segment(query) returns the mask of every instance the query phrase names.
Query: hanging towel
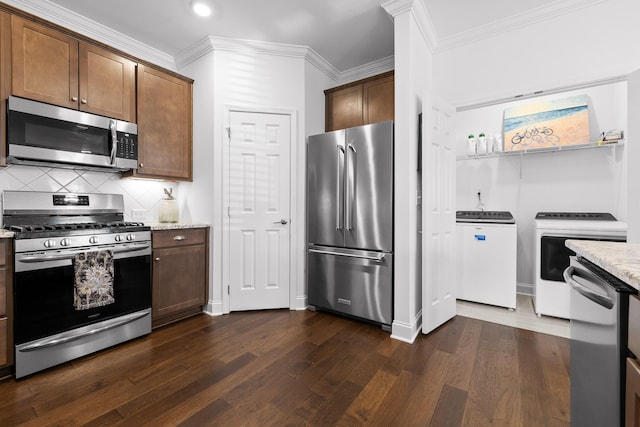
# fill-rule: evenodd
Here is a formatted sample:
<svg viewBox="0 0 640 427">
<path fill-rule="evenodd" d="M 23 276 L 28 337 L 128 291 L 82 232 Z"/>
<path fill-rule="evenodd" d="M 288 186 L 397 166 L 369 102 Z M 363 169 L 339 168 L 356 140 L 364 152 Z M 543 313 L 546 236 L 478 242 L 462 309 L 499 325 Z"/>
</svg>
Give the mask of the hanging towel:
<svg viewBox="0 0 640 427">
<path fill-rule="evenodd" d="M 97 307 L 109 305 L 115 302 L 113 285 L 114 279 L 114 272 L 113 253 L 109 250 L 104 250 L 100 251 L 84 252 L 76 254 L 73 261 L 74 269 L 74 310 L 85 310 Z"/>
</svg>

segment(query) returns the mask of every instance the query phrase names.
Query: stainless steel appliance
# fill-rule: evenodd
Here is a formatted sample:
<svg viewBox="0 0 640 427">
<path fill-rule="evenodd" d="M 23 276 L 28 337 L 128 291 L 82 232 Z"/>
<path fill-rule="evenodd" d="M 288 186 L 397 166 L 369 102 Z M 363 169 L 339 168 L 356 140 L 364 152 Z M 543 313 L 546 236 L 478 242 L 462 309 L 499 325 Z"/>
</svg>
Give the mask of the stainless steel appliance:
<svg viewBox="0 0 640 427">
<path fill-rule="evenodd" d="M 3 191 L 3 219 L 5 228 L 15 233 L 14 256 L 14 311 L 15 377 L 19 378 L 110 346 L 151 332 L 151 241 L 150 228 L 139 223 L 123 222 L 123 195 L 101 194 L 82 194 Z M 82 298 L 94 291 L 99 292 L 98 297 L 105 297 L 104 301 L 82 305 Z M 102 256 L 103 263 L 96 262 L 88 269 L 79 261 L 93 257 Z"/>
<path fill-rule="evenodd" d="M 570 326 L 571 348 L 570 364 L 571 392 L 571 424 L 577 426 L 624 426 L 624 407 L 627 343 L 627 331 L 629 307 L 629 294 L 635 294 L 636 290 L 590 262 L 574 255 L 563 275 L 571 289 L 570 302 Z"/>
<path fill-rule="evenodd" d="M 308 301 L 310 306 L 364 319 L 380 324 L 387 329 L 393 319 L 393 122 L 388 121 L 309 137 L 308 148 Z"/>
<path fill-rule="evenodd" d="M 37 164 L 72 165 L 103 170 L 128 170 L 137 168 L 138 147 L 137 142 L 137 124 L 127 122 L 12 96 L 7 99 L 7 162 L 12 163 Z"/>
<path fill-rule="evenodd" d="M 536 314 L 570 319 L 570 291 L 563 278 L 563 272 L 569 265 L 569 257 L 576 254 L 565 246 L 565 240 L 570 239 L 577 239 L 615 241 L 626 241 L 626 222 L 617 221 L 615 217 L 609 213 L 595 212 L 540 212 L 535 216 L 536 240 L 535 238 L 536 250 L 535 282 L 533 303 Z"/>
</svg>

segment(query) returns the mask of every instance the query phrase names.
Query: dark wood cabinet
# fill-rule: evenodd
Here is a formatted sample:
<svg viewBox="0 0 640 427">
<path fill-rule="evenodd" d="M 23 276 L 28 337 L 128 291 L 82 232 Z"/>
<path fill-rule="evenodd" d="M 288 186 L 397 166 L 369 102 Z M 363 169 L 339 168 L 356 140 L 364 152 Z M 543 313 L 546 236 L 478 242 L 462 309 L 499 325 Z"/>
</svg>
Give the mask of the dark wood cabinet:
<svg viewBox="0 0 640 427">
<path fill-rule="evenodd" d="M 152 232 L 153 249 L 152 284 L 152 322 L 154 328 L 201 312 L 206 302 L 208 279 L 208 228 L 165 230 Z"/>
<path fill-rule="evenodd" d="M 331 131 L 394 119 L 394 72 L 392 71 L 330 89 L 325 90 L 325 131 Z"/>
<path fill-rule="evenodd" d="M 0 239 L 0 378 L 9 373 L 9 368 L 13 361 L 11 320 L 12 304 L 11 292 L 12 268 L 12 256 L 11 239 Z"/>
<path fill-rule="evenodd" d="M 135 63 L 103 48 L 81 41 L 57 30 L 13 15 L 11 19 L 12 41 L 11 47 L 12 83 L 12 91 L 13 95 L 132 122 L 136 120 L 135 95 Z"/>
<path fill-rule="evenodd" d="M 625 413 L 625 427 L 640 427 L 640 366 L 636 360 L 631 358 L 627 358 L 626 375 L 626 390 Z"/>
<path fill-rule="evenodd" d="M 139 163 L 138 169 L 133 173 L 137 176 L 159 178 L 180 181 L 192 181 L 192 81 L 188 79 L 179 77 L 148 66 L 139 65 L 137 73 L 138 77 L 137 100 L 138 113 Z"/>
<path fill-rule="evenodd" d="M 0 100 L 6 100 L 11 93 L 11 15 L 4 12 L 0 12 Z M 6 112 L 6 102 L 0 102 L 0 166 L 6 165 L 6 128 L 5 124 Z"/>
</svg>

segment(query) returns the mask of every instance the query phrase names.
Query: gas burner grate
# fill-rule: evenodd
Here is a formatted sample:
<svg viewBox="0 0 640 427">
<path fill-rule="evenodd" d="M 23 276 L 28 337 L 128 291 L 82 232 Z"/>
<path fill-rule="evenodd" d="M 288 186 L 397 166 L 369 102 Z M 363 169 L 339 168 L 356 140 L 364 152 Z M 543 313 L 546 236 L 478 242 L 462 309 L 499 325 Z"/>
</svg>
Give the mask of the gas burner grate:
<svg viewBox="0 0 640 427">
<path fill-rule="evenodd" d="M 26 225 L 10 225 L 7 230 L 20 233 L 34 233 L 52 231 L 90 230 L 95 229 L 113 228 L 113 229 L 144 226 L 144 224 L 139 222 L 110 222 L 106 223 L 80 223 L 58 224 Z"/>
</svg>

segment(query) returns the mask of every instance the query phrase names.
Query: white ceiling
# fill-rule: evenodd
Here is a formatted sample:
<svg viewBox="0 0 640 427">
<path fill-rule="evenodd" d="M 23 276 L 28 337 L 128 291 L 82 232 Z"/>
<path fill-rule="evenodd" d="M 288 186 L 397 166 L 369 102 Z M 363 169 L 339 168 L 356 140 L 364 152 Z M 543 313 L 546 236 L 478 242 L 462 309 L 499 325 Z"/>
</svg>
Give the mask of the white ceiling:
<svg viewBox="0 0 640 427">
<path fill-rule="evenodd" d="M 209 0 L 214 13 L 208 18 L 200 18 L 191 12 L 188 0 L 44 0 L 58 5 L 99 23 L 174 57 L 208 36 L 214 36 L 297 45 L 309 46 L 341 72 L 388 57 L 393 55 L 393 21 L 381 6 L 382 0 Z M 458 43 L 488 34 L 510 21 L 526 25 L 535 13 L 539 16 L 583 4 L 601 0 L 423 0 L 437 41 Z"/>
</svg>

